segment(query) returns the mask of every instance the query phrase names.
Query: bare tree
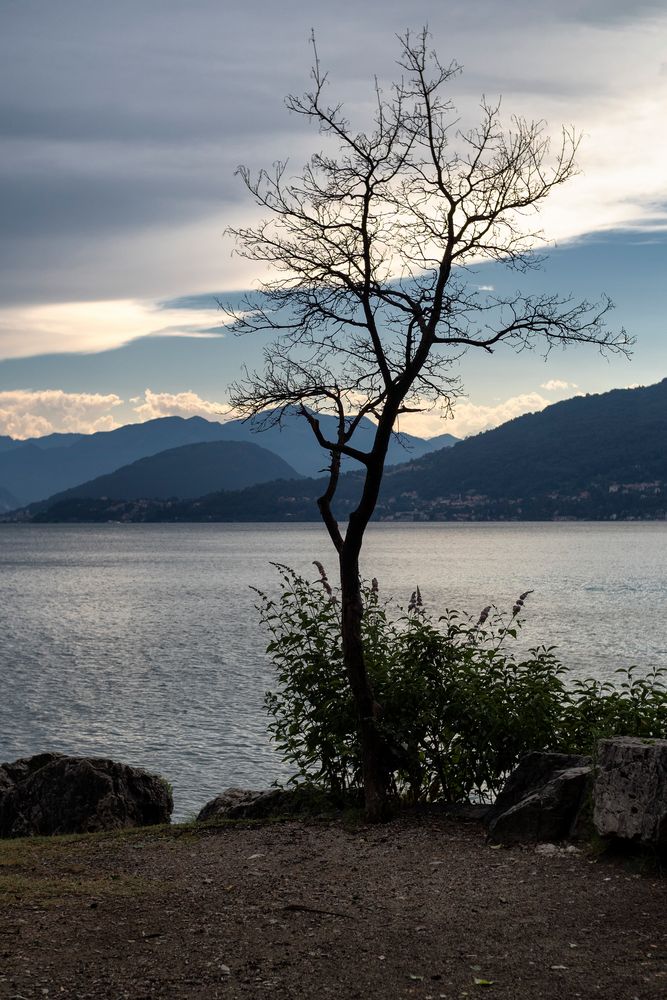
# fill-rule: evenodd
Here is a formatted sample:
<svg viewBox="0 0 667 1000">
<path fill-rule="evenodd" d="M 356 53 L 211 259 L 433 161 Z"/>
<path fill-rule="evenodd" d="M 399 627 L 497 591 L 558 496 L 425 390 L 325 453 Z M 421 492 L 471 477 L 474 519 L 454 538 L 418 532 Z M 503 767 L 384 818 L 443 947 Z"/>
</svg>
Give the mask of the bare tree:
<svg viewBox="0 0 667 1000">
<path fill-rule="evenodd" d="M 264 370 L 246 374 L 232 389 L 232 404 L 249 418 L 269 412 L 274 423 L 296 407 L 328 456 L 328 477 L 317 505 L 339 558 L 344 665 L 358 710 L 367 816 L 374 821 L 383 815 L 390 771 L 377 706 L 364 661 L 359 563 L 364 533 L 377 503 L 388 446 L 400 415 L 441 404 L 447 410 L 459 389 L 453 366 L 463 352 L 474 348 L 489 352 L 503 340 L 521 348 L 535 345 L 593 344 L 606 351 L 627 353 L 631 342 L 625 331 L 610 333 L 604 323 L 610 300 L 594 303 L 549 295 L 500 297 L 481 293 L 470 279 L 468 268 L 480 261 L 500 261 L 521 272 L 535 264 L 533 250 L 541 236 L 526 220 L 553 190 L 573 175 L 578 140 L 572 128 L 563 129 L 557 149 L 551 150 L 545 123 L 514 118 L 509 129 L 502 128 L 499 106 L 481 101 L 481 124 L 468 132 L 461 129 L 454 106 L 443 92 L 460 67 L 442 65 L 428 47 L 428 32 L 400 37 L 402 75 L 386 97 L 376 81 L 373 130 L 357 133 L 339 105 L 325 100 L 327 77 L 321 70 L 314 41 L 313 88 L 302 97 L 288 97 L 288 109 L 317 123 L 326 150 L 315 154 L 297 177 L 289 177 L 285 162 L 255 176 L 244 166 L 238 170 L 250 194 L 269 216 L 256 226 L 233 229 L 239 255 L 271 267 L 274 275 L 232 315 L 232 327 L 239 333 L 266 331 L 276 334 L 264 352 Z M 332 511 L 344 455 L 363 468 L 361 496 L 344 531 Z M 355 448 L 355 433 L 366 416 L 376 423 L 371 449 Z M 319 416 L 333 413 L 337 433 L 327 436 Z"/>
</svg>

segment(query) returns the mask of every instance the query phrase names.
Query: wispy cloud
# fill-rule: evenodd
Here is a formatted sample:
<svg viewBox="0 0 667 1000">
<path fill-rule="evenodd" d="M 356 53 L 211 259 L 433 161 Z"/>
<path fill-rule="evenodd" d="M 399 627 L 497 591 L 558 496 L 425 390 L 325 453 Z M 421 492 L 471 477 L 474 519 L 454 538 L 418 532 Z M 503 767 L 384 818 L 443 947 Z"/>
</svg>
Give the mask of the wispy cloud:
<svg viewBox="0 0 667 1000">
<path fill-rule="evenodd" d="M 222 317 L 215 306 L 209 310 L 202 308 L 168 308 L 136 300 L 100 300 L 102 301 L 68 302 L 22 308 L 0 309 L 0 358 L 18 357 L 56 352 L 96 352 L 120 346 L 141 336 L 180 336 L 196 338 L 211 338 L 224 336 Z M 220 318 L 219 326 L 212 325 Z"/>
</svg>

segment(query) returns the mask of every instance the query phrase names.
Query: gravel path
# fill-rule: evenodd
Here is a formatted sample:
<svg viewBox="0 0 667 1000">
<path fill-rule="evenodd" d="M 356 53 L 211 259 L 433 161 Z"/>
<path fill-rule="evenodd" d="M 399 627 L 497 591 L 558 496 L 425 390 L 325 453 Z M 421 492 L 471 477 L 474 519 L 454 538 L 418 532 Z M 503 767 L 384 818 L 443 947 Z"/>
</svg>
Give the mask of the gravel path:
<svg viewBox="0 0 667 1000">
<path fill-rule="evenodd" d="M 488 995 L 509 1000 L 604 998 L 608 1000 L 662 1000 L 667 994 L 665 883 L 656 876 L 637 875 L 622 864 L 597 861 L 583 854 L 489 847 L 479 826 L 432 818 L 401 820 L 382 827 L 348 827 L 339 823 L 242 825 L 196 830 L 183 828 L 54 840 L 0 842 L 0 998 L 55 997 L 92 1000 L 214 998 L 413 998 L 439 1000 Z"/>
</svg>

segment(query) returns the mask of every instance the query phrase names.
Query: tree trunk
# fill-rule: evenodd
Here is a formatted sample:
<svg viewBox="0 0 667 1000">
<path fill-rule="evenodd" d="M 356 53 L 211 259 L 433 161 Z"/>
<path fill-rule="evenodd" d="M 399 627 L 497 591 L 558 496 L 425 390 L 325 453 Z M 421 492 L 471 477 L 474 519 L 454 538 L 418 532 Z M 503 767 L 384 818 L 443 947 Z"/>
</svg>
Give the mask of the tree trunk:
<svg viewBox="0 0 667 1000">
<path fill-rule="evenodd" d="M 340 569 L 342 612 L 342 643 L 345 666 L 359 716 L 359 725 L 366 817 L 369 822 L 380 822 L 387 817 L 387 799 L 388 777 L 384 741 L 379 730 L 378 723 L 380 708 L 375 700 L 364 657 L 362 634 L 363 605 L 361 594 L 359 571 L 359 555 L 360 545 L 350 545 L 347 539 L 340 552 Z"/>
</svg>

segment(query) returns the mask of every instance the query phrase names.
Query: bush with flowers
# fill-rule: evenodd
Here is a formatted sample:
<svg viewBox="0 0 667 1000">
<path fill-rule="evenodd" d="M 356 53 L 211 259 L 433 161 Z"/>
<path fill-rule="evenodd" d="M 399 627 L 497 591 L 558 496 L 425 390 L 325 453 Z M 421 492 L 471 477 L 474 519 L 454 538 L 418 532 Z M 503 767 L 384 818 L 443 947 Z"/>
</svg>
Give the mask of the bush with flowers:
<svg viewBox="0 0 667 1000">
<path fill-rule="evenodd" d="M 436 620 L 425 610 L 419 590 L 415 591 L 406 610 L 392 609 L 380 597 L 376 580 L 364 588 L 364 641 L 367 666 L 381 711 L 381 721 L 393 794 L 413 802 L 437 801 L 454 802 L 492 800 L 522 756 L 535 749 L 591 753 L 598 738 L 614 735 L 666 736 L 667 700 L 663 670 L 639 676 L 634 668 L 618 671 L 619 684 L 575 678 L 557 658 L 553 647 L 539 646 L 519 655 L 512 647 L 522 624 L 523 606 L 531 591 L 521 594 L 508 616 L 489 606 L 476 618 L 452 610 Z M 260 615 L 271 636 L 267 651 L 276 668 L 278 687 L 265 696 L 272 736 L 283 758 L 294 767 L 294 780 L 310 781 L 341 797 L 361 788 L 361 762 L 354 705 L 344 671 L 340 633 L 340 603 L 319 563 L 320 578 L 313 583 L 280 564 L 280 594 L 276 599 L 258 591 Z"/>
</svg>

